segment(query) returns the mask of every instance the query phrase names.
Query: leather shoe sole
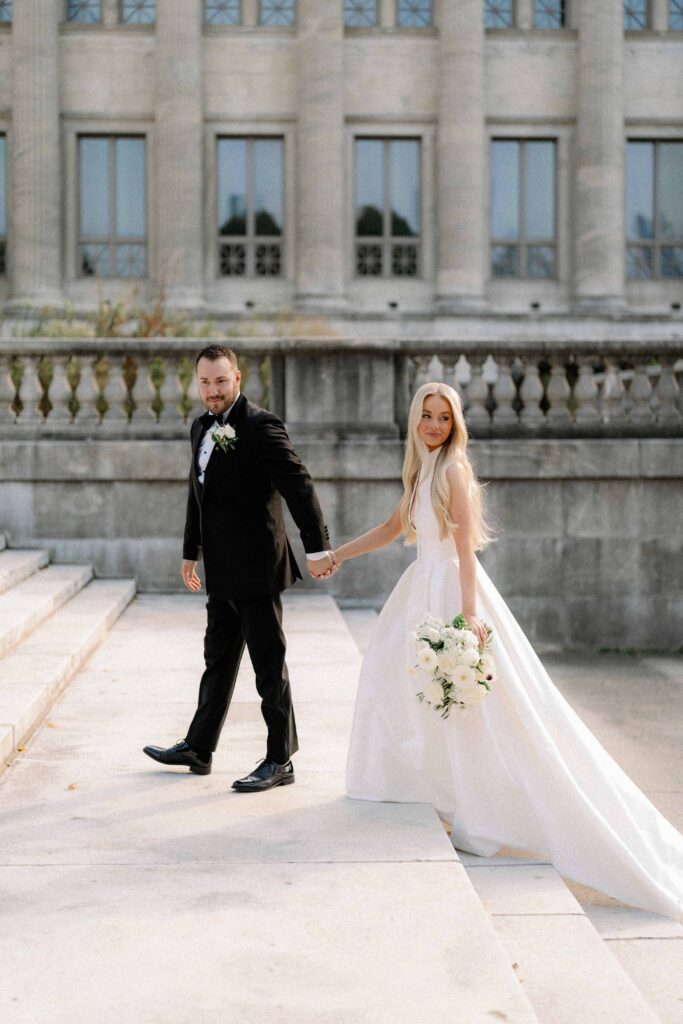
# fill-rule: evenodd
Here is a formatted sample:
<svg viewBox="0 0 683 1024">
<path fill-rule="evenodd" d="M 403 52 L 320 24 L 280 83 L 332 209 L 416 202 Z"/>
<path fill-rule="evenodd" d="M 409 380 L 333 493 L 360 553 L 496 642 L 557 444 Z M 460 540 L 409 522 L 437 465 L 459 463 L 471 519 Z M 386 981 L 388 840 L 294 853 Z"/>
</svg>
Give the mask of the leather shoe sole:
<svg viewBox="0 0 683 1024">
<path fill-rule="evenodd" d="M 177 759 L 173 760 L 168 760 L 163 758 L 164 750 L 150 746 L 143 747 L 143 752 L 158 763 L 168 766 L 175 767 L 188 767 L 190 772 L 203 776 L 211 775 L 211 764 L 205 765 L 190 762 L 188 759 L 184 759 L 182 755 L 177 755 Z"/>
<path fill-rule="evenodd" d="M 292 784 L 296 781 L 294 774 L 289 774 L 258 781 L 253 783 L 249 783 L 241 780 L 237 780 L 232 784 L 232 788 L 240 792 L 263 791 L 281 785 L 287 785 Z"/>
</svg>

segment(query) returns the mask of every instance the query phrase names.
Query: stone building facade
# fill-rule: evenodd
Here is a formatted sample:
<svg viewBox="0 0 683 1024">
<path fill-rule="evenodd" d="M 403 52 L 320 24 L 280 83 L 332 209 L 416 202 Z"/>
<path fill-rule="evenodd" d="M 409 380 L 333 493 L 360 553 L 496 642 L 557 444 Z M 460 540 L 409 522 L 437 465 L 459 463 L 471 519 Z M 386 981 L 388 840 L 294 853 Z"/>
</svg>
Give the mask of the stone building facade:
<svg viewBox="0 0 683 1024">
<path fill-rule="evenodd" d="M 560 316 L 679 318 L 683 286 L 683 3 L 677 0 L 258 0 L 0 0 L 0 117 L 5 255 L 0 297 L 6 316 L 68 301 L 83 309 L 132 292 L 147 302 L 163 291 L 170 305 L 220 317 L 302 310 L 374 332 L 409 320 L 411 330 L 446 330 L 451 317 Z"/>
</svg>

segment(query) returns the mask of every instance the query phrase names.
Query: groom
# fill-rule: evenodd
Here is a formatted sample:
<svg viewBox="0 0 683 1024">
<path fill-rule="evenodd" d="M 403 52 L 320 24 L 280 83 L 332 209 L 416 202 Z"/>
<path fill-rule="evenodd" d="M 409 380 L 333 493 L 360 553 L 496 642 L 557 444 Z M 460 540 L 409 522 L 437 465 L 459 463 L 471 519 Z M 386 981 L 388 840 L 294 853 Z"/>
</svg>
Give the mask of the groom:
<svg viewBox="0 0 683 1024">
<path fill-rule="evenodd" d="M 207 411 L 193 422 L 191 430 L 192 456 L 183 551 L 182 579 L 193 593 L 202 587 L 195 565 L 203 558 L 208 599 L 204 645 L 205 669 L 200 682 L 198 707 L 184 740 L 166 749 L 147 745 L 143 752 L 161 764 L 186 766 L 196 774 L 209 775 L 212 759 L 230 704 L 243 651 L 248 646 L 267 730 L 266 756 L 252 773 L 232 783 L 237 791 L 258 791 L 295 782 L 291 756 L 299 749 L 285 654 L 286 645 L 282 625 L 281 592 L 302 578 L 285 533 L 281 494 L 300 532 L 310 574 L 321 579 L 337 570 L 329 550 L 329 535 L 310 476 L 294 450 L 281 420 L 250 402 L 240 391 L 241 376 L 235 352 L 221 345 L 209 345 L 196 358 L 197 386 Z"/>
</svg>

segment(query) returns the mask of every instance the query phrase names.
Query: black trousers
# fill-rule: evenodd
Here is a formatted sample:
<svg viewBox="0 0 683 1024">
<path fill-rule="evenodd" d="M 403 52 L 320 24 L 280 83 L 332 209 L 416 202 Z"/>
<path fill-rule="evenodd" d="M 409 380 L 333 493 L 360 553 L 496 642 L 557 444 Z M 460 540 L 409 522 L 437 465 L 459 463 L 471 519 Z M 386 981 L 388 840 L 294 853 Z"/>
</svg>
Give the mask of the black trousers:
<svg viewBox="0 0 683 1024">
<path fill-rule="evenodd" d="M 246 643 L 255 673 L 257 690 L 261 699 L 261 709 L 268 731 L 266 757 L 283 765 L 299 749 L 287 667 L 285 662 L 286 642 L 282 627 L 282 602 L 279 594 L 246 599 L 222 600 L 209 595 L 207 606 L 207 625 L 204 642 L 205 669 L 200 682 L 198 706 L 186 737 L 189 746 L 209 751 L 216 749 L 233 694 L 240 662 Z"/>
</svg>

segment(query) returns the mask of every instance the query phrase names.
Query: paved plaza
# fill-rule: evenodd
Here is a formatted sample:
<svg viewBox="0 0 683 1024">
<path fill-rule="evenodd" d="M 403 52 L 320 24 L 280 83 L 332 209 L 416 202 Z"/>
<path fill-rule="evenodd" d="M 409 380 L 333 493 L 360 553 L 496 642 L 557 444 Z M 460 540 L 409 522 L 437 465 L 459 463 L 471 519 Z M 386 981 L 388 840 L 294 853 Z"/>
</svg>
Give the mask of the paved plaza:
<svg viewBox="0 0 683 1024">
<path fill-rule="evenodd" d="M 210 777 L 159 768 L 141 753 L 145 743 L 169 744 L 182 737 L 193 710 L 202 659 L 204 600 L 193 596 L 137 596 L 119 619 L 0 778 L 0 964 L 0 1018 L 7 1024 L 78 1024 L 95 1019 L 140 1024 L 229 1021 L 233 1024 L 406 1024 L 507 1022 L 645 1024 L 683 1020 L 683 926 L 621 905 L 560 877 L 544 859 L 507 850 L 490 859 L 457 854 L 431 807 L 350 801 L 344 795 L 344 765 L 360 659 L 375 614 L 342 612 L 321 588 L 320 593 L 286 595 L 285 619 L 300 740 L 296 785 L 260 794 L 237 794 L 229 786 L 264 754 L 264 728 L 247 656 Z M 543 654 L 552 677 L 613 755 L 680 829 L 683 824 L 680 735 L 683 701 L 680 658 Z"/>
</svg>

